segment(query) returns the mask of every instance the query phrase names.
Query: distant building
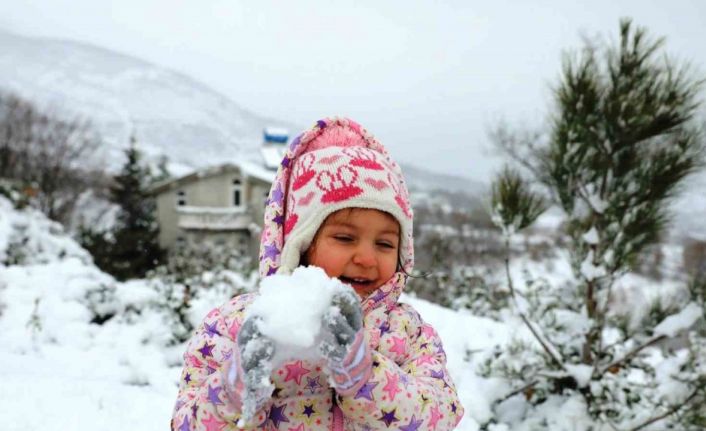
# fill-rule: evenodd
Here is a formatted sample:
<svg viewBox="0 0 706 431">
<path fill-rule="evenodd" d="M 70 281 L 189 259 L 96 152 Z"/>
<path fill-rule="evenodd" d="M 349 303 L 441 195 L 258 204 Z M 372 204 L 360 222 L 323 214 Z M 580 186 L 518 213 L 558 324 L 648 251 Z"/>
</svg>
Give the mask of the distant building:
<svg viewBox="0 0 706 431">
<path fill-rule="evenodd" d="M 272 171 L 276 171 L 284 156 L 287 147 L 287 143 L 289 138 L 288 131 L 284 129 L 270 127 L 265 129 L 263 135 L 263 143 L 261 149 L 261 153 L 263 160 L 264 166 Z"/>
<path fill-rule="evenodd" d="M 288 135 L 286 130 L 267 128 L 264 133 L 260 162 L 245 161 L 238 163 L 228 163 L 203 169 L 179 178 L 162 181 L 151 188 L 151 192 L 156 198 L 157 219 L 160 229 L 160 244 L 163 248 L 170 249 L 192 243 L 209 242 L 234 248 L 246 255 L 257 256 L 267 196 L 278 167 L 286 150 Z"/>
</svg>

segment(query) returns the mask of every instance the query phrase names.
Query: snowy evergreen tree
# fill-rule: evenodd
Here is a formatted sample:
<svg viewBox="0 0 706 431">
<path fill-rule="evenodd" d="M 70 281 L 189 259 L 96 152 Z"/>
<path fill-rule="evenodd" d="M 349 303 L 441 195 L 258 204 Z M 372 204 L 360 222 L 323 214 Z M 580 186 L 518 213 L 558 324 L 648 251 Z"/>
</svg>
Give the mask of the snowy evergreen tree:
<svg viewBox="0 0 706 431">
<path fill-rule="evenodd" d="M 160 263 L 163 257 L 163 252 L 158 245 L 158 228 L 155 218 L 155 205 L 154 198 L 148 194 L 147 189 L 151 181 L 150 171 L 142 163 L 141 154 L 136 145 L 136 140 L 132 136 L 130 147 L 125 150 L 126 160 L 121 171 L 114 179 L 110 192 L 111 201 L 120 207 L 116 225 L 111 232 L 95 232 L 89 228 L 83 227 L 80 231 L 81 242 L 93 255 L 97 266 L 121 280 L 143 277 Z"/>
<path fill-rule="evenodd" d="M 507 274 L 516 310 L 535 339 L 535 345 L 520 341 L 490 357 L 483 370 L 486 375 L 502 376 L 514 382 L 516 389 L 496 403 L 496 421 L 504 421 L 508 402 L 527 402 L 530 406 L 524 414 L 556 397 L 579 398 L 600 429 L 703 429 L 706 406 L 705 368 L 706 340 L 695 324 L 704 319 L 704 294 L 681 295 L 668 306 L 656 306 L 636 328 L 624 324 L 626 317 L 611 311 L 612 289 L 616 279 L 635 268 L 639 256 L 658 240 L 669 220 L 668 206 L 686 177 L 702 166 L 704 145 L 701 134 L 693 127 L 701 81 L 691 79 L 687 71 L 659 54 L 664 40 L 649 40 L 644 28 L 635 28 L 628 19 L 620 22 L 620 45 L 600 51 L 589 43 L 577 58 L 567 58 L 555 97 L 556 104 L 547 146 L 533 146 L 534 163 L 528 166 L 567 215 L 566 233 L 570 239 L 569 253 L 576 281 L 569 286 L 551 286 L 541 281 L 525 287 L 521 292 L 513 290 L 509 269 Z M 542 208 L 537 197 L 525 190 L 519 177 L 506 170 L 494 188 L 494 219 L 507 236 L 528 225 Z M 658 348 L 662 344 L 673 340 L 679 349 Z"/>
</svg>

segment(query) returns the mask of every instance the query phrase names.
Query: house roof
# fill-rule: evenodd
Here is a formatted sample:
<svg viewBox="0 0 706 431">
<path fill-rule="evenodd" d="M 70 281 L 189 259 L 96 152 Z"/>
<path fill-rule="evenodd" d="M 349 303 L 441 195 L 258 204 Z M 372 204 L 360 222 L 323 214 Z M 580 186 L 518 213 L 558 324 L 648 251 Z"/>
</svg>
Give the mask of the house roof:
<svg viewBox="0 0 706 431">
<path fill-rule="evenodd" d="M 287 130 L 282 128 L 272 127 L 266 127 L 263 132 L 264 141 L 270 143 L 275 143 L 286 144 L 289 138 L 289 134 Z"/>
<path fill-rule="evenodd" d="M 266 144 L 261 147 L 261 154 L 265 167 L 272 170 L 276 170 L 281 162 L 286 152 L 287 148 L 285 145 L 275 144 Z"/>
<path fill-rule="evenodd" d="M 198 170 L 182 177 L 172 178 L 157 182 L 149 188 L 149 193 L 156 195 L 184 184 L 190 183 L 200 179 L 218 175 L 228 172 L 239 172 L 243 175 L 257 179 L 267 183 L 273 183 L 276 173 L 256 163 L 248 161 L 243 161 L 235 163 L 227 163 Z"/>
</svg>

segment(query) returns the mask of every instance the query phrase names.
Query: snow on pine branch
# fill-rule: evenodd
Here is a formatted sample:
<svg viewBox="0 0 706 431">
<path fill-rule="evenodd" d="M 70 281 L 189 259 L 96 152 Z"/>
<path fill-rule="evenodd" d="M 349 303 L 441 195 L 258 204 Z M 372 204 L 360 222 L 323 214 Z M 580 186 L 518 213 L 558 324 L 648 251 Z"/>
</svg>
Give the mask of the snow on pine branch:
<svg viewBox="0 0 706 431">
<path fill-rule="evenodd" d="M 669 337 L 674 337 L 679 333 L 692 327 L 704 314 L 703 308 L 694 302 L 691 302 L 682 310 L 678 313 L 667 317 L 654 328 L 654 335 L 663 335 Z"/>
</svg>

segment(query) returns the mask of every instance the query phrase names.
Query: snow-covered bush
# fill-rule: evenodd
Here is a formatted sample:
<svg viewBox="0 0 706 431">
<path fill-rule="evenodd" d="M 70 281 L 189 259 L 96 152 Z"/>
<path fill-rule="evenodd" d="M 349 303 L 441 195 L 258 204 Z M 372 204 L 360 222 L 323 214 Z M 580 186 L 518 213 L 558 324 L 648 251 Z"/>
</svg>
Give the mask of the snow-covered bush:
<svg viewBox="0 0 706 431">
<path fill-rule="evenodd" d="M 634 269 L 646 250 L 658 241 L 668 221 L 668 204 L 685 178 L 701 166 L 704 148 L 703 138 L 690 124 L 698 106 L 696 99 L 700 84 L 666 60 L 657 61 L 661 41 L 649 42 L 644 29 L 634 29 L 628 20 L 621 23 L 619 48 L 608 48 L 601 63 L 595 47 L 588 45 L 579 58 L 566 60 L 561 83 L 556 90 L 556 109 L 547 145 L 535 148 L 530 169 L 566 214 L 565 234 L 569 237 L 568 256 L 575 278 L 562 286 L 537 281 L 515 288 L 507 254 L 506 269 L 514 313 L 522 320 L 532 342 L 526 336 L 491 354 L 480 369 L 484 375 L 503 378 L 513 387 L 493 405 L 495 416 L 485 425 L 488 430 L 503 423 L 513 429 L 527 429 L 548 424 L 537 420 L 558 405 L 574 402 L 584 416 L 578 429 L 607 430 L 671 429 L 690 430 L 703 429 L 706 409 L 704 353 L 705 335 L 698 325 L 703 324 L 706 303 L 697 282 L 691 289 L 665 289 L 665 295 L 643 302 L 644 312 L 634 297 L 629 307 L 617 307 L 616 294 L 617 282 Z M 537 212 L 532 204 L 537 201 L 524 182 L 506 171 L 496 184 L 493 197 L 494 220 L 503 231 L 509 249 L 511 235 L 531 223 Z"/>
<path fill-rule="evenodd" d="M 435 271 L 425 274 L 415 272 L 416 276 L 409 280 L 407 292 L 426 299 L 453 310 L 468 310 L 475 315 L 499 319 L 499 312 L 508 306 L 508 293 L 504 286 L 496 281 L 495 274 L 482 268 L 460 265 L 446 270 Z"/>
<path fill-rule="evenodd" d="M 442 207 L 422 206 L 415 208 L 415 270 L 410 278 L 406 291 L 420 298 L 454 309 L 469 309 L 482 315 L 501 308 L 507 304 L 503 301 L 507 295 L 505 289 L 498 285 L 496 275 L 504 252 L 498 233 L 490 228 L 484 218 L 471 214 L 467 214 Z"/>
<path fill-rule="evenodd" d="M 84 297 L 84 303 L 91 313 L 91 323 L 98 324 L 102 324 L 116 315 L 121 310 L 117 299 L 116 292 L 117 288 L 115 284 L 109 283 L 98 283 L 86 289 Z"/>
<path fill-rule="evenodd" d="M 6 266 L 15 265 L 20 265 L 24 264 L 27 258 L 28 250 L 29 237 L 26 232 L 26 225 L 19 224 L 15 224 L 11 234 L 1 263 Z"/>
<path fill-rule="evenodd" d="M 195 326 L 200 323 L 209 310 L 235 296 L 253 290 L 257 281 L 257 273 L 249 270 L 250 264 L 249 258 L 241 255 L 236 251 L 224 247 L 211 244 L 190 244 L 171 253 L 166 264 L 159 267 L 150 273 L 145 285 L 153 294 L 150 300 L 143 306 L 151 312 L 157 312 L 161 314 L 164 325 L 169 328 L 170 334 L 167 344 L 179 343 L 189 339 Z M 142 313 L 142 307 L 136 305 L 130 308 L 132 313 Z"/>
<path fill-rule="evenodd" d="M 0 219 L 0 262 L 4 265 L 21 265 L 44 264 L 60 259 L 69 258 L 76 258 L 84 262 L 90 262 L 90 255 L 70 238 L 66 235 L 62 226 L 58 223 L 48 219 L 38 211 L 31 208 L 16 209 L 12 202 L 0 195 L 0 211 L 5 216 Z"/>
<path fill-rule="evenodd" d="M 20 186 L 20 182 L 12 180 L 8 180 L 0 178 L 0 195 L 10 201 L 16 209 L 22 209 L 28 206 L 32 200 L 34 189 L 30 188 L 23 190 Z"/>
</svg>

